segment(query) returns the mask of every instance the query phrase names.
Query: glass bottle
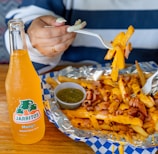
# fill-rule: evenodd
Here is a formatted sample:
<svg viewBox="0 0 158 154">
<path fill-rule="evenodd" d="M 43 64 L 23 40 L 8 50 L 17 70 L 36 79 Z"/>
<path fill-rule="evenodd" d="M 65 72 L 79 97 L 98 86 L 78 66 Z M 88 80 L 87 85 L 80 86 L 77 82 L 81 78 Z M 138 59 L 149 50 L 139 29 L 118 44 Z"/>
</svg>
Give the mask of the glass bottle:
<svg viewBox="0 0 158 154">
<path fill-rule="evenodd" d="M 11 129 L 14 139 L 18 142 L 24 144 L 31 144 L 37 142 L 43 138 L 45 132 L 44 109 L 42 98 L 42 94 L 41 83 L 40 79 L 29 57 L 25 38 L 24 25 L 23 21 L 20 19 L 13 19 L 8 22 L 9 35 L 10 47 L 10 60 L 9 67 L 5 83 L 6 92 L 10 121 L 11 125 Z"/>
</svg>

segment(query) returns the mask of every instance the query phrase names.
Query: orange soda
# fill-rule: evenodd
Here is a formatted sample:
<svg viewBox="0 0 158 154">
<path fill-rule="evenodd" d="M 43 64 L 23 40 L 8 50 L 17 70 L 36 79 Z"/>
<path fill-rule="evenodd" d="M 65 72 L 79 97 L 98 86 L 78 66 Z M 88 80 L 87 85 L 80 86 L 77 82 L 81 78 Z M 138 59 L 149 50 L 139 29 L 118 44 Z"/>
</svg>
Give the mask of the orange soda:
<svg viewBox="0 0 158 154">
<path fill-rule="evenodd" d="M 41 83 L 40 79 L 30 60 L 27 49 L 26 44 L 23 23 L 20 19 L 16 19 L 9 21 L 10 43 L 11 47 L 10 60 L 9 68 L 6 79 L 5 84 L 7 100 L 10 120 L 12 133 L 15 140 L 20 143 L 25 144 L 31 144 L 37 142 L 43 138 L 45 132 L 44 109 L 42 98 L 42 94 Z"/>
</svg>

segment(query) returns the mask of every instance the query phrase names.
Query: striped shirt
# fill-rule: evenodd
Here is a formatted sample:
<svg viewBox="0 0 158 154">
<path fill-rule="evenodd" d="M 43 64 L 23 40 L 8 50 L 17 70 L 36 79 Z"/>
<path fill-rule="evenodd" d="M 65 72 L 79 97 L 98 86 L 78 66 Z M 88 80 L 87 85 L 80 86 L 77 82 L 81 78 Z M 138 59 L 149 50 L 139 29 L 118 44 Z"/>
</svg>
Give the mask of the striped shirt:
<svg viewBox="0 0 158 154">
<path fill-rule="evenodd" d="M 42 15 L 48 15 L 59 16 L 63 17 L 67 20 L 67 24 L 72 25 L 78 19 L 85 20 L 87 23 L 86 30 L 94 32 L 99 34 L 108 41 L 112 41 L 117 34 L 121 31 L 126 31 L 129 25 L 133 25 L 135 31 L 130 41 L 132 43 L 133 49 L 129 57 L 126 61 L 128 63 L 134 63 L 136 59 L 140 62 L 145 61 L 154 61 L 158 63 L 158 0 L 97 0 L 99 1 L 93 0 L 23 0 L 22 4 L 20 5 L 18 9 L 10 11 L 5 18 L 8 20 L 12 18 L 22 18 L 27 27 L 31 21 L 36 18 Z M 27 38 L 29 53 L 31 58 L 34 62 L 43 64 L 47 65 L 51 65 L 51 67 L 55 67 L 60 61 L 60 60 L 77 62 L 84 60 L 92 60 L 98 62 L 102 64 L 106 63 L 104 57 L 107 51 L 103 46 L 96 38 L 87 36 L 82 34 L 78 34 L 75 40 L 71 46 L 64 54 L 57 57 L 51 58 L 45 57 L 32 47 L 28 37 Z M 6 32 L 6 38 L 8 35 Z M 6 41 L 7 46 L 8 42 Z"/>
</svg>

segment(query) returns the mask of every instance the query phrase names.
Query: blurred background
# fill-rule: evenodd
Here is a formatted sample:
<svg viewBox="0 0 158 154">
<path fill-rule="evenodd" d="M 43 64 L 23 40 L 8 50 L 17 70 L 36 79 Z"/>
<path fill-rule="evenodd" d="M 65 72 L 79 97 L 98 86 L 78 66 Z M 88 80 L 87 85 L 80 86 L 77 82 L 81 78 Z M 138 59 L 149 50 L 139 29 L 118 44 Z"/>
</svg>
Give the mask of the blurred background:
<svg viewBox="0 0 158 154">
<path fill-rule="evenodd" d="M 21 0 L 0 0 L 0 63 L 8 63 L 9 59 L 9 55 L 5 47 L 4 38 L 4 33 L 7 28 L 7 23 L 5 21 L 5 16 L 7 13 L 9 11 L 16 8 L 21 2 Z"/>
</svg>

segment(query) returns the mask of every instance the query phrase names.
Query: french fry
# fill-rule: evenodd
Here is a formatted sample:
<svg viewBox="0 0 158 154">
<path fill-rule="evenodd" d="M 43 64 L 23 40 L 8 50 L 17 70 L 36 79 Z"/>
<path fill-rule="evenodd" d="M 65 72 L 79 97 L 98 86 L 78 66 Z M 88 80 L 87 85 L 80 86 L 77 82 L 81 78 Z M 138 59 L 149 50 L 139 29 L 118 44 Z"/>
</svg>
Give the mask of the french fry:
<svg viewBox="0 0 158 154">
<path fill-rule="evenodd" d="M 117 131 L 122 131 L 127 132 L 129 129 L 129 127 L 121 124 L 110 126 L 109 124 L 103 123 L 98 125 L 98 130 L 104 130 L 111 131 L 115 131 L 119 132 Z M 93 130 L 93 126 L 90 120 L 91 119 L 83 119 L 79 118 L 75 118 L 71 120 L 72 125 L 79 128 L 83 128 L 82 129 L 86 127 L 86 128 L 91 130 L 92 128 Z"/>
<path fill-rule="evenodd" d="M 109 50 L 108 51 L 104 58 L 106 60 L 111 60 L 113 58 L 116 51 L 114 47 L 113 49 Z"/>
<path fill-rule="evenodd" d="M 125 49 L 125 58 L 128 59 L 129 55 L 132 50 L 132 46 L 131 43 L 128 43 Z"/>
<path fill-rule="evenodd" d="M 129 40 L 132 35 L 133 35 L 134 31 L 134 27 L 130 25 L 127 30 L 127 32 L 126 32 L 122 42 L 123 45 L 127 45 L 126 44 Z"/>
<path fill-rule="evenodd" d="M 125 103 L 126 103 L 130 100 L 127 99 L 129 98 L 125 96 L 128 96 L 128 94 L 124 85 L 123 78 L 121 76 L 118 82 L 119 88 L 121 92 L 122 97 Z"/>
<path fill-rule="evenodd" d="M 121 48 L 118 44 L 115 48 L 116 52 L 117 51 L 114 57 L 114 59 L 112 63 L 112 68 L 118 68 L 119 70 L 125 68 L 125 63 L 124 54 L 124 50 L 123 52 Z"/>
<path fill-rule="evenodd" d="M 95 115 L 91 115 L 89 118 L 94 128 L 94 129 L 99 130 L 100 130 L 98 121 L 97 120 L 95 117 Z"/>
<path fill-rule="evenodd" d="M 86 128 L 90 130 L 94 128 L 93 127 L 91 121 L 89 119 L 77 118 L 73 118 L 72 120 L 71 118 L 71 123 L 74 127 L 83 129 Z"/>
<path fill-rule="evenodd" d="M 110 104 L 109 109 L 108 107 L 109 113 L 113 114 L 111 113 L 115 113 L 115 110 L 116 112 L 120 104 L 118 101 L 113 100 Z"/>
<path fill-rule="evenodd" d="M 122 41 L 125 35 L 125 33 L 124 32 L 120 32 L 114 39 L 112 43 L 113 47 L 114 47 L 119 44 L 121 44 Z M 111 60 L 114 56 L 116 52 L 116 49 L 114 48 L 110 49 L 107 51 L 107 53 L 104 58 L 106 60 Z"/>
<path fill-rule="evenodd" d="M 151 113 L 150 114 L 155 124 L 155 130 L 158 131 L 158 110 L 155 111 Z"/>
<path fill-rule="evenodd" d="M 131 125 L 132 129 L 136 131 L 138 133 L 145 137 L 148 137 L 149 135 L 143 128 L 137 125 Z"/>
<path fill-rule="evenodd" d="M 126 116 L 124 115 L 116 115 L 118 116 L 109 115 L 107 118 L 107 120 L 113 121 L 119 123 L 123 124 L 127 124 L 136 125 L 142 127 L 143 123 L 141 119 L 134 117 L 136 118 L 133 118 L 127 115 Z M 99 115 L 96 115 L 96 118 L 99 118 Z"/>
<path fill-rule="evenodd" d="M 72 82 L 77 83 L 84 87 L 86 87 L 90 89 L 93 89 L 94 87 L 94 83 L 95 81 L 83 79 L 76 79 L 70 78 L 63 76 L 58 76 L 59 83 L 60 82 Z"/>
<path fill-rule="evenodd" d="M 153 126 L 155 125 L 153 120 L 151 120 L 149 121 L 144 123 L 143 126 L 144 129 L 155 127 Z"/>
<path fill-rule="evenodd" d="M 143 125 L 144 130 L 145 129 L 148 134 L 153 134 L 154 133 L 156 129 L 156 125 L 153 120 L 149 120 L 151 121 L 145 122 Z M 154 127 L 155 127 L 155 128 L 154 129 Z"/>
<path fill-rule="evenodd" d="M 102 82 L 106 85 L 108 85 L 114 87 L 118 87 L 118 85 L 116 84 L 117 83 L 112 80 L 110 79 L 112 78 L 105 78 Z"/>
<path fill-rule="evenodd" d="M 123 111 L 124 110 L 128 110 L 129 108 L 129 104 L 125 103 L 127 104 L 124 103 L 121 103 L 119 107 L 119 109 Z"/>
<path fill-rule="evenodd" d="M 140 87 L 141 86 L 140 83 L 139 78 L 137 74 L 133 74 L 131 79 L 130 80 L 127 84 L 128 87 L 132 87 L 133 84 L 135 84 L 139 86 Z"/>
<path fill-rule="evenodd" d="M 90 89 L 94 89 L 95 86 L 93 81 L 81 80 L 80 85 L 86 88 Z"/>
<path fill-rule="evenodd" d="M 80 84 L 81 80 L 80 82 L 80 79 L 76 79 L 70 78 L 63 76 L 58 76 L 58 80 L 61 82 L 74 82 Z"/>
<path fill-rule="evenodd" d="M 111 96 L 113 97 L 109 97 L 112 102 L 115 96 L 116 99 L 117 98 L 121 103 L 122 101 L 122 97 L 121 92 L 119 88 L 120 87 L 115 87 L 111 89 Z"/>
<path fill-rule="evenodd" d="M 111 74 L 112 79 L 113 81 L 117 81 L 118 79 L 119 69 L 117 67 L 113 67 Z"/>
<path fill-rule="evenodd" d="M 122 42 L 122 40 L 124 40 L 125 34 L 124 32 L 120 32 L 119 34 L 116 35 L 116 37 L 114 39 L 113 42 L 112 42 L 113 46 L 115 46 L 117 45 L 120 44 L 120 45 L 125 45 L 125 42 L 124 41 Z M 123 44 L 122 44 L 123 43 Z"/>
<path fill-rule="evenodd" d="M 154 106 L 155 104 L 154 100 L 149 96 L 146 95 L 142 93 L 141 92 L 138 96 L 140 100 L 144 103 L 146 107 L 150 108 Z"/>
<path fill-rule="evenodd" d="M 58 84 L 56 80 L 54 78 L 48 77 L 47 79 L 46 77 L 46 82 L 51 85 L 52 88 L 55 88 Z"/>
<path fill-rule="evenodd" d="M 155 127 L 154 129 L 154 127 L 155 126 L 157 126 L 155 125 L 153 125 L 153 127 L 152 127 L 148 127 L 146 130 L 147 133 L 150 134 L 154 134 L 155 130 L 157 130 L 157 128 Z"/>
<path fill-rule="evenodd" d="M 100 112 L 98 113 L 90 112 L 82 108 L 78 108 L 80 109 L 72 110 L 63 110 L 63 111 L 70 119 L 73 118 L 89 118 L 93 117 L 94 118 L 95 116 L 95 119 L 100 120 L 115 122 L 123 124 L 129 124 L 138 126 L 142 127 L 143 123 L 141 119 L 134 117 L 133 118 L 127 115 L 126 116 L 124 115 L 119 115 L 115 116 L 111 114 L 106 115 Z"/>
<path fill-rule="evenodd" d="M 135 83 L 133 85 L 132 83 L 132 88 L 135 95 L 137 95 L 141 90 L 140 85 Z"/>
<path fill-rule="evenodd" d="M 138 62 L 139 61 L 135 61 L 137 71 L 141 82 L 141 86 L 144 86 L 145 82 L 146 84 L 146 79 L 144 74 Z"/>
</svg>

